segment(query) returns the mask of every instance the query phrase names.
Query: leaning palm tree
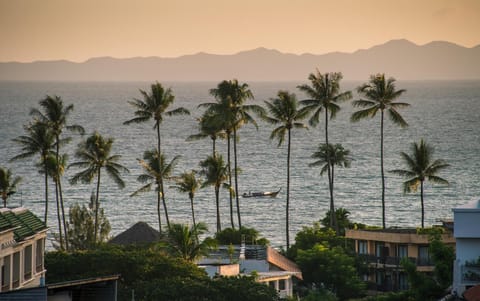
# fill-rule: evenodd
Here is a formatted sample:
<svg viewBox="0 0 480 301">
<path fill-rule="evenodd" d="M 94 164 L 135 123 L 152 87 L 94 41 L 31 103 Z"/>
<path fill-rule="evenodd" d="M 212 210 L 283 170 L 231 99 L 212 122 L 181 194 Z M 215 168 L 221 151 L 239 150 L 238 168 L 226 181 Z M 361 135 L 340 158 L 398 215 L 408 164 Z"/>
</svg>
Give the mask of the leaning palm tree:
<svg viewBox="0 0 480 301">
<path fill-rule="evenodd" d="M 172 103 L 173 104 L 175 98 L 170 88 L 165 89 L 160 83 L 157 82 L 151 85 L 151 92 L 140 90 L 143 99 L 135 99 L 129 102 L 136 110 L 134 114 L 136 117 L 123 123 L 125 124 L 142 123 L 154 119 L 154 129 L 156 129 L 157 135 L 157 150 L 158 154 L 162 154 L 161 147 L 161 141 L 160 126 L 165 116 L 186 115 L 191 114 L 188 110 L 182 107 L 167 111 Z M 163 195 L 164 194 L 163 177 L 160 173 L 159 182 L 159 193 Z M 162 169 L 159 165 L 157 170 L 161 173 Z M 159 159 L 156 163 L 160 164 Z"/>
<path fill-rule="evenodd" d="M 234 79 L 227 81 L 225 80 L 219 83 L 216 88 L 210 90 L 210 94 L 216 98 L 218 102 L 214 105 L 209 107 L 209 110 L 218 116 L 222 116 L 225 121 L 225 127 L 229 129 L 233 135 L 234 170 L 235 186 L 235 191 L 237 213 L 239 228 L 242 227 L 239 201 L 238 184 L 238 173 L 237 134 L 237 130 L 243 125 L 250 122 L 258 128 L 258 125 L 250 113 L 251 112 L 255 113 L 261 116 L 265 115 L 265 111 L 261 106 L 255 105 L 246 105 L 245 102 L 254 98 L 253 95 L 247 83 L 239 84 L 238 80 Z"/>
<path fill-rule="evenodd" d="M 401 169 L 391 170 L 392 173 L 408 178 L 403 184 L 404 190 L 405 193 L 416 192 L 420 185 L 421 216 L 421 227 L 424 228 L 424 181 L 427 180 L 433 183 L 444 184 L 449 185 L 448 181 L 438 176 L 436 174 L 450 165 L 440 158 L 435 160 L 432 158 L 434 149 L 422 139 L 419 143 L 411 143 L 411 155 L 401 152 L 401 156 L 407 168 L 408 169 Z"/>
<path fill-rule="evenodd" d="M 72 163 L 68 167 L 84 168 L 85 169 L 75 174 L 70 180 L 71 184 L 75 184 L 79 182 L 86 183 L 91 183 L 96 176 L 97 179 L 94 209 L 95 213 L 94 226 L 94 243 L 97 243 L 98 222 L 99 200 L 99 196 L 101 180 L 101 172 L 103 168 L 117 185 L 120 188 L 124 188 L 125 184 L 121 176 L 121 172 L 128 172 L 127 168 L 120 164 L 118 162 L 121 157 L 120 155 L 111 155 L 112 146 L 113 142 L 113 138 L 105 138 L 96 132 L 79 144 L 75 156 L 79 161 Z"/>
<path fill-rule="evenodd" d="M 205 223 L 201 222 L 191 227 L 187 225 L 179 224 L 172 224 L 168 231 L 167 235 L 166 248 L 172 256 L 179 257 L 187 261 L 191 261 L 192 262 L 208 254 L 210 250 L 216 247 L 216 241 L 213 239 L 208 237 L 201 241 L 197 240 L 198 236 L 206 233 L 208 229 Z"/>
<path fill-rule="evenodd" d="M 290 167 L 291 145 L 291 128 L 307 128 L 305 124 L 298 122 L 306 117 L 307 111 L 298 111 L 298 102 L 295 95 L 290 93 L 287 91 L 279 91 L 276 99 L 271 99 L 272 102 L 264 101 L 271 116 L 265 116 L 264 119 L 271 124 L 279 126 L 273 130 L 270 136 L 270 139 L 278 139 L 278 146 L 281 146 L 285 139 L 285 135 L 287 135 L 287 184 L 286 207 L 286 242 L 287 250 L 289 247 L 289 220 L 290 188 Z"/>
<path fill-rule="evenodd" d="M 40 163 L 44 169 L 45 195 L 45 206 L 44 223 L 48 226 L 48 175 L 46 162 L 49 155 L 53 154 L 52 148 L 53 148 L 55 141 L 55 136 L 48 126 L 43 123 L 35 122 L 24 127 L 26 134 L 12 140 L 17 143 L 22 147 L 21 149 L 22 153 L 12 158 L 10 161 L 29 158 L 38 154 L 40 158 Z"/>
<path fill-rule="evenodd" d="M 135 196 L 141 193 L 151 191 L 152 186 L 156 185 L 157 199 L 157 210 L 159 225 L 159 231 L 162 232 L 160 204 L 163 203 L 167 225 L 170 229 L 170 224 L 168 212 L 165 199 L 165 194 L 161 190 L 161 183 L 165 180 L 170 179 L 174 168 L 181 156 L 175 156 L 168 164 L 166 158 L 162 153 L 160 156 L 156 149 L 144 151 L 143 160 L 138 159 L 139 163 L 144 168 L 145 173 L 138 176 L 137 181 L 146 184 L 130 195 Z"/>
<path fill-rule="evenodd" d="M 64 106 L 63 101 L 60 96 L 51 96 L 47 95 L 44 99 L 40 100 L 39 104 L 43 110 L 43 112 L 35 108 L 31 110 L 30 114 L 39 121 L 47 125 L 52 131 L 55 138 L 55 158 L 56 162 L 61 162 L 62 158 L 60 158 L 60 145 L 70 142 L 71 138 L 65 138 L 61 139 L 61 136 L 64 129 L 84 135 L 85 131 L 83 127 L 79 125 L 71 125 L 67 124 L 67 120 L 70 114 L 74 109 L 74 105 L 72 104 Z M 63 224 L 65 225 L 66 223 L 64 211 L 63 196 L 61 185 L 61 177 L 64 171 L 57 170 L 56 175 L 60 175 L 56 182 L 55 180 L 56 189 L 60 198 L 60 202 L 62 210 Z M 60 164 L 56 164 L 57 168 L 64 168 Z M 65 231 L 65 235 L 67 235 L 66 230 Z M 67 238 L 65 242 L 68 242 Z"/>
<path fill-rule="evenodd" d="M 7 201 L 8 197 L 15 193 L 16 193 L 16 189 L 18 184 L 21 182 L 22 178 L 18 176 L 13 178 L 12 175 L 11 170 L 0 167 L 0 195 L 3 201 L 3 207 L 7 207 Z"/>
<path fill-rule="evenodd" d="M 298 89 L 306 94 L 309 98 L 300 102 L 304 107 L 301 109 L 312 114 L 309 120 L 309 124 L 313 127 L 318 125 L 321 113 L 324 112 L 325 124 L 325 144 L 329 146 L 329 141 L 328 120 L 336 117 L 337 112 L 341 109 L 337 103 L 351 99 L 352 95 L 350 91 L 340 92 L 340 82 L 343 77 L 340 72 L 322 74 L 317 70 L 316 74 L 311 73 L 308 78 L 311 82 L 311 86 L 306 84 L 297 86 Z M 327 170 L 330 194 L 333 194 L 333 186 L 330 164 L 327 164 Z M 327 156 L 327 162 L 329 159 Z"/>
<path fill-rule="evenodd" d="M 409 106 L 409 103 L 395 102 L 406 90 L 402 89 L 396 91 L 395 84 L 395 79 L 391 77 L 386 80 L 384 74 L 379 74 L 375 75 L 371 75 L 369 82 L 364 84 L 357 88 L 358 93 L 367 99 L 353 100 L 353 106 L 363 108 L 363 109 L 353 113 L 351 117 L 352 123 L 368 117 L 374 118 L 380 110 L 380 157 L 382 188 L 382 224 L 383 228 L 386 228 L 385 217 L 385 187 L 384 164 L 384 115 L 386 111 L 393 123 L 402 127 L 408 126 L 407 123 L 397 110 Z"/>
<path fill-rule="evenodd" d="M 221 232 L 221 226 L 219 200 L 219 192 L 222 185 L 227 187 L 230 189 L 225 183 L 228 178 L 228 171 L 225 165 L 223 158 L 219 153 L 215 156 L 208 156 L 205 160 L 200 162 L 200 166 L 202 167 L 201 174 L 206 177 L 201 186 L 203 188 L 207 186 L 214 186 L 215 193 L 216 207 L 216 215 L 217 213 L 216 224 L 217 232 Z"/>
<path fill-rule="evenodd" d="M 340 144 L 320 144 L 317 150 L 311 157 L 318 160 L 308 165 L 312 167 L 315 166 L 322 166 L 321 168 L 320 175 L 322 175 L 327 171 L 331 171 L 331 179 L 330 202 L 330 212 L 336 212 L 335 209 L 333 193 L 334 183 L 335 170 L 335 166 L 342 167 L 350 167 L 351 162 L 350 151 L 346 149 Z M 339 229 L 335 214 L 330 214 L 330 227 L 334 228 L 337 234 L 339 234 Z"/>
<path fill-rule="evenodd" d="M 178 191 L 184 193 L 188 193 L 188 195 L 190 200 L 192 216 L 193 225 L 195 228 L 196 224 L 194 206 L 194 201 L 193 203 L 195 193 L 199 189 L 201 185 L 201 181 L 195 177 L 197 171 L 191 170 L 193 171 L 182 173 L 176 180 L 176 185 L 171 187 L 174 188 Z"/>
</svg>

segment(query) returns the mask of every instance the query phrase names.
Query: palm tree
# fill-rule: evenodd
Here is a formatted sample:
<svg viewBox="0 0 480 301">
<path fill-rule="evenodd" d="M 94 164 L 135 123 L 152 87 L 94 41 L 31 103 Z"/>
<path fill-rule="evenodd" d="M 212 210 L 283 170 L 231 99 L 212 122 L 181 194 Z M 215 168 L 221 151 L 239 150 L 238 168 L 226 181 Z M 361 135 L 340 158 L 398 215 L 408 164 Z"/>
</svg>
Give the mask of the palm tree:
<svg viewBox="0 0 480 301">
<path fill-rule="evenodd" d="M 216 203 L 216 209 L 217 217 L 216 224 L 217 232 L 221 232 L 221 226 L 219 204 L 219 192 L 222 185 L 227 187 L 230 189 L 224 182 L 228 179 L 228 171 L 225 165 L 223 158 L 219 153 L 215 156 L 208 156 L 205 160 L 200 162 L 200 166 L 202 167 L 201 174 L 205 176 L 205 180 L 201 187 L 203 188 L 207 186 L 214 186 Z"/>
<path fill-rule="evenodd" d="M 335 166 L 349 168 L 352 160 L 350 156 L 350 151 L 346 149 L 340 144 L 320 144 L 317 150 L 311 157 L 318 160 L 308 165 L 312 167 L 315 166 L 322 166 L 320 173 L 321 176 L 327 171 L 331 171 L 330 208 L 330 212 L 336 212 L 335 210 L 333 193 L 334 183 L 335 170 Z M 330 214 L 330 227 L 334 228 L 338 236 L 339 233 L 339 229 L 337 221 L 335 214 Z"/>
<path fill-rule="evenodd" d="M 48 224 L 47 220 L 48 218 L 48 175 L 46 162 L 49 155 L 53 153 L 52 149 L 55 142 L 55 138 L 54 133 L 50 130 L 48 126 L 43 123 L 35 122 L 24 127 L 26 134 L 12 140 L 20 145 L 22 153 L 12 158 L 10 161 L 13 161 L 32 157 L 38 154 L 40 157 L 40 163 L 44 169 L 45 195 L 45 210 L 44 221 L 47 226 Z"/>
<path fill-rule="evenodd" d="M 175 156 L 167 165 L 165 156 L 161 153 L 160 157 L 157 149 L 144 151 L 143 160 L 138 159 L 139 163 L 144 168 L 145 173 L 138 176 L 137 181 L 146 184 L 130 195 L 134 196 L 141 193 L 150 191 L 153 185 L 156 184 L 157 198 L 157 211 L 159 223 L 159 231 L 162 232 L 161 219 L 160 204 L 162 200 L 168 229 L 170 228 L 170 224 L 168 212 L 165 199 L 165 194 L 161 190 L 161 183 L 166 179 L 170 179 L 174 168 L 179 160 L 180 156 Z"/>
<path fill-rule="evenodd" d="M 97 178 L 95 202 L 94 207 L 95 214 L 94 225 L 94 242 L 97 243 L 98 221 L 99 197 L 101 178 L 101 170 L 104 169 L 117 185 L 120 188 L 124 188 L 125 184 L 121 176 L 121 172 L 128 172 L 127 168 L 120 164 L 118 162 L 121 157 L 120 155 L 111 155 L 112 145 L 114 141 L 113 138 L 105 138 L 96 132 L 79 144 L 75 156 L 79 161 L 73 163 L 68 166 L 68 168 L 72 167 L 85 168 L 73 176 L 70 181 L 73 185 L 79 182 L 86 183 L 91 183 L 95 177 Z"/>
<path fill-rule="evenodd" d="M 404 190 L 405 193 L 416 192 L 420 185 L 421 216 L 421 227 L 424 228 L 424 181 L 427 180 L 433 183 L 444 184 L 449 185 L 448 181 L 436 175 L 439 172 L 449 166 L 444 160 L 440 159 L 433 160 L 434 149 L 422 139 L 421 139 L 420 143 L 411 143 L 411 155 L 401 152 L 401 156 L 407 168 L 408 169 L 401 169 L 391 170 L 392 173 L 408 178 L 403 184 Z"/>
<path fill-rule="evenodd" d="M 63 175 L 66 163 L 67 155 L 63 154 L 65 155 L 59 157 L 59 162 L 55 155 L 49 155 L 46 162 L 47 170 L 48 175 L 52 178 L 55 184 L 55 190 L 57 213 L 60 246 L 61 250 L 68 249 L 68 235 L 66 225 L 64 209 L 63 201 L 63 197 L 61 193 L 61 178 Z M 63 242 L 62 227 L 64 231 L 65 237 L 65 247 Z M 40 170 L 40 173 L 43 173 L 43 170 Z M 63 221 L 63 227 L 62 224 L 62 219 Z"/>
<path fill-rule="evenodd" d="M 151 92 L 140 90 L 143 100 L 137 99 L 127 102 L 130 104 L 136 109 L 135 114 L 136 117 L 123 123 L 126 124 L 146 122 L 153 118 L 155 123 L 154 128 L 157 132 L 157 150 L 158 154 L 162 154 L 161 147 L 161 143 L 160 126 L 165 116 L 186 115 L 191 114 L 188 110 L 182 107 L 167 111 L 169 107 L 174 101 L 174 96 L 170 88 L 165 89 L 160 83 L 157 82 L 151 85 Z M 160 172 L 159 183 L 160 194 L 163 195 L 164 193 L 162 169 L 159 165 L 157 171 L 158 170 Z M 160 160 L 157 160 L 157 163 L 160 164 Z M 168 217 L 167 222 L 168 224 Z"/>
<path fill-rule="evenodd" d="M 0 194 L 3 201 L 3 207 L 7 207 L 7 200 L 9 196 L 15 193 L 16 193 L 16 186 L 21 182 L 22 178 L 18 176 L 13 178 L 12 179 L 12 174 L 10 169 L 7 169 L 0 167 Z"/>
<path fill-rule="evenodd" d="M 196 171 L 192 170 L 193 171 L 182 173 L 179 178 L 176 179 L 176 185 L 172 187 L 178 191 L 184 193 L 188 193 L 189 198 L 190 200 L 192 215 L 193 226 L 196 226 L 194 206 L 194 202 L 193 201 L 195 193 L 201 186 L 201 181 L 195 177 Z"/>
<path fill-rule="evenodd" d="M 227 132 L 227 128 L 233 133 L 234 163 L 235 192 L 239 228 L 242 227 L 239 201 L 238 182 L 237 138 L 237 130 L 244 124 L 251 123 L 258 127 L 256 122 L 248 112 L 252 112 L 261 116 L 265 114 L 265 110 L 261 107 L 257 105 L 245 105 L 244 103 L 248 100 L 254 98 L 253 94 L 246 83 L 240 84 L 237 79 L 227 81 L 225 80 L 219 83 L 216 88 L 210 90 L 210 94 L 216 98 L 218 102 L 212 106 L 205 104 L 213 114 L 224 117 L 226 130 Z M 230 160 L 228 165 L 230 167 Z"/>
<path fill-rule="evenodd" d="M 291 139 L 291 128 L 307 128 L 303 123 L 297 122 L 305 118 L 307 111 L 302 112 L 298 110 L 298 103 L 295 94 L 291 94 L 287 91 L 278 91 L 278 98 L 271 99 L 271 102 L 265 101 L 266 106 L 271 115 L 272 116 L 265 116 L 264 119 L 271 124 L 279 126 L 273 130 L 270 136 L 270 139 L 278 139 L 278 146 L 281 146 L 285 139 L 286 133 L 288 138 L 287 145 L 287 184 L 286 207 L 286 237 L 287 251 L 289 247 L 289 218 L 290 174 Z"/>
<path fill-rule="evenodd" d="M 208 229 L 205 223 L 201 222 L 191 227 L 187 225 L 177 224 L 172 224 L 168 231 L 167 242 L 167 249 L 171 255 L 182 258 L 184 260 L 192 262 L 208 254 L 210 250 L 216 247 L 216 241 L 210 238 L 207 238 L 202 241 L 198 241 L 198 236 L 206 233 Z"/>
<path fill-rule="evenodd" d="M 391 77 L 385 80 L 385 74 L 378 74 L 376 75 L 371 75 L 369 82 L 364 84 L 357 88 L 358 93 L 366 98 L 353 101 L 353 106 L 363 108 L 363 109 L 353 113 L 351 117 L 351 121 L 354 122 L 370 117 L 372 118 L 376 116 L 377 112 L 380 111 L 380 157 L 382 188 L 382 222 L 383 228 L 386 228 L 385 217 L 385 187 L 384 164 L 384 116 L 385 110 L 393 123 L 402 127 L 408 126 L 407 122 L 402 117 L 397 110 L 398 109 L 407 107 L 410 104 L 401 102 L 395 102 L 395 100 L 403 94 L 407 90 L 401 89 L 396 91 L 395 84 L 395 79 Z"/>
<path fill-rule="evenodd" d="M 226 138 L 226 134 L 220 123 L 214 115 L 207 112 L 205 112 L 202 117 L 198 119 L 200 132 L 194 135 L 190 135 L 187 139 L 187 141 L 197 140 L 207 138 L 209 137 L 212 141 L 212 155 L 215 155 L 216 151 L 216 140 L 219 138 Z"/>
<path fill-rule="evenodd" d="M 60 153 L 60 145 L 67 143 L 71 140 L 70 138 L 62 139 L 60 138 L 64 129 L 84 135 L 85 131 L 83 127 L 79 125 L 67 125 L 67 119 L 74 108 L 73 104 L 64 107 L 63 100 L 58 96 L 51 96 L 47 95 L 44 99 L 40 100 L 39 105 L 43 108 L 43 112 L 35 108 L 31 110 L 30 114 L 39 121 L 47 125 L 53 133 L 55 137 L 55 162 L 61 162 Z M 61 176 L 63 175 L 63 171 L 57 170 L 56 174 L 59 178 L 55 180 L 56 190 L 58 192 L 57 201 L 59 196 L 62 210 L 63 224 L 65 225 L 66 223 L 64 211 L 63 196 L 61 185 Z M 56 164 L 57 169 L 64 168 L 61 164 Z M 67 246 L 68 251 L 68 241 L 66 238 Z M 67 233 L 65 229 L 65 237 Z"/>
<path fill-rule="evenodd" d="M 351 99 L 352 95 L 350 91 L 340 92 L 340 82 L 343 77 L 340 72 L 322 74 L 317 70 L 316 74 L 311 73 L 308 78 L 311 82 L 311 86 L 306 84 L 297 86 L 298 89 L 306 94 L 310 98 L 299 102 L 305 107 L 301 109 L 312 114 L 309 120 L 309 124 L 314 127 L 319 123 L 320 115 L 323 110 L 325 117 L 325 144 L 329 146 L 328 131 L 328 126 L 329 114 L 331 119 L 335 118 L 337 113 L 341 108 L 337 103 Z M 333 195 L 333 186 L 331 170 L 329 169 L 330 164 L 327 164 L 327 169 L 330 195 Z M 327 156 L 327 162 L 330 160 Z"/>
</svg>

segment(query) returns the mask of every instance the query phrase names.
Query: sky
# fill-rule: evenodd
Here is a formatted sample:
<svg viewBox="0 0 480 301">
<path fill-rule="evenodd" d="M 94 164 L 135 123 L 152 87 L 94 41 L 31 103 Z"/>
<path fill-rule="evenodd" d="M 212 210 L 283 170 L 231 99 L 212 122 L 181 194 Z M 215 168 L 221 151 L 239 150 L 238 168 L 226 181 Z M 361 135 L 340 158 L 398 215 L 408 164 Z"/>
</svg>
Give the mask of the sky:
<svg viewBox="0 0 480 301">
<path fill-rule="evenodd" d="M 109 56 L 119 58 L 157 56 L 162 57 L 174 57 L 202 52 L 217 54 L 231 54 L 260 47 L 298 54 L 306 53 L 319 54 L 338 51 L 351 52 L 381 44 L 393 39 L 407 39 L 420 45 L 439 40 L 452 42 L 467 47 L 473 47 L 480 44 L 480 0 L 264 0 L 0 0 L 0 62 L 28 62 L 42 60 L 66 60 L 81 62 L 93 57 Z"/>
</svg>

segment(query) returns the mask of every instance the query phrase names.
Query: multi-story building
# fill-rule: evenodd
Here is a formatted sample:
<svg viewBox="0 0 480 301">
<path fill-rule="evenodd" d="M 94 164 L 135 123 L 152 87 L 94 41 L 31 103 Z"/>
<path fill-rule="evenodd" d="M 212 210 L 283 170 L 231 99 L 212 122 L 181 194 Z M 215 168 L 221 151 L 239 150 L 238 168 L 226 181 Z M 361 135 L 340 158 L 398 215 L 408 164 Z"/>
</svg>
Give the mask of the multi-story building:
<svg viewBox="0 0 480 301">
<path fill-rule="evenodd" d="M 0 265 L 1 269 L 0 280 L 0 292 L 4 292 L 22 288 L 37 287 L 41 284 L 45 278 L 44 257 L 45 243 L 47 228 L 40 219 L 27 209 L 21 207 L 16 209 L 0 208 Z"/>
<path fill-rule="evenodd" d="M 371 289 L 382 291 L 391 291 L 404 290 L 408 288 L 407 276 L 401 266 L 401 261 L 407 259 L 416 264 L 418 271 L 426 273 L 433 272 L 434 267 L 429 255 L 429 234 L 417 234 L 417 229 L 410 229 L 390 228 L 388 229 L 360 230 L 346 230 L 346 237 L 354 240 L 356 253 L 364 258 L 368 264 L 368 272 L 363 275 L 363 280 L 367 281 L 372 285 Z M 442 241 L 448 245 L 455 247 L 455 239 L 451 231 L 444 227 L 445 233 L 441 235 Z"/>
<path fill-rule="evenodd" d="M 454 235 L 456 239 L 456 259 L 454 264 L 453 287 L 453 292 L 460 296 L 469 288 L 480 284 L 480 201 L 473 201 L 463 206 L 459 207 L 453 209 L 454 215 Z"/>
</svg>

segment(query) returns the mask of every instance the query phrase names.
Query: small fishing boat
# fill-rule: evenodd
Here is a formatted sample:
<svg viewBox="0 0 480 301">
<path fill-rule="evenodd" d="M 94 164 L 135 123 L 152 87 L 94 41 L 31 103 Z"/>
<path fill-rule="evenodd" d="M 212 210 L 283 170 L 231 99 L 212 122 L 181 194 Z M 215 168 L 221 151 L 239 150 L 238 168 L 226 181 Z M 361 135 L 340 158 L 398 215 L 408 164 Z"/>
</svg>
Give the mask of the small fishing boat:
<svg viewBox="0 0 480 301">
<path fill-rule="evenodd" d="M 242 197 L 247 198 L 267 197 L 271 197 L 272 198 L 276 197 L 279 192 L 280 192 L 281 188 L 277 191 L 273 191 L 273 192 L 268 191 L 262 192 L 253 192 L 243 193 Z"/>
</svg>

